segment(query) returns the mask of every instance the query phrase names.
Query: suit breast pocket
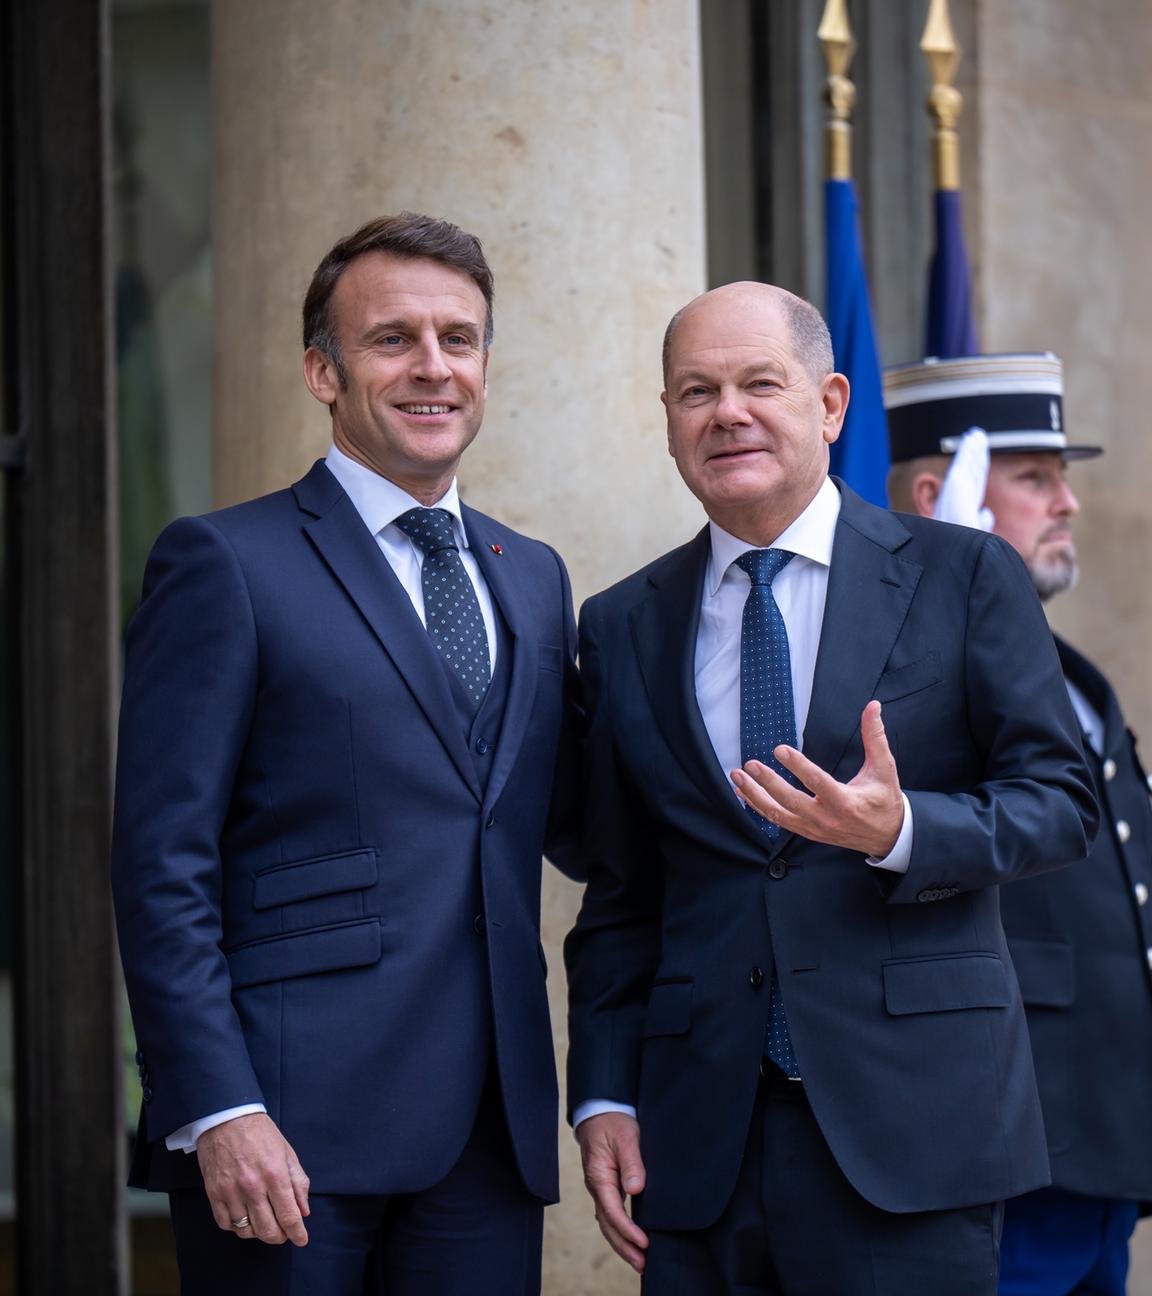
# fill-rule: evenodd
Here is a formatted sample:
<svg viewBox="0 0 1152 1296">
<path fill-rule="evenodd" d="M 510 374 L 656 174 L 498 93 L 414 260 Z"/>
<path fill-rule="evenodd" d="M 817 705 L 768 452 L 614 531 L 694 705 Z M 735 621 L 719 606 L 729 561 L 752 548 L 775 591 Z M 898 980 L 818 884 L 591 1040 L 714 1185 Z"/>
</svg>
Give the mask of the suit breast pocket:
<svg viewBox="0 0 1152 1296">
<path fill-rule="evenodd" d="M 929 650 L 926 654 L 910 662 L 890 666 L 881 676 L 873 695 L 881 703 L 893 702 L 920 692 L 940 682 L 944 676 L 939 651 Z"/>
</svg>

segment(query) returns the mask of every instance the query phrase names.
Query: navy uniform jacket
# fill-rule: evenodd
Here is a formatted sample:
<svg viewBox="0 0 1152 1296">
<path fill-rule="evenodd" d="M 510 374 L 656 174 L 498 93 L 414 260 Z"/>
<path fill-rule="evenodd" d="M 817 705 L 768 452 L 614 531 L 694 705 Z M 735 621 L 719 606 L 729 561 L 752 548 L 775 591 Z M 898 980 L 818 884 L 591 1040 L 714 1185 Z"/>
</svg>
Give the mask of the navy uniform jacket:
<svg viewBox="0 0 1152 1296">
<path fill-rule="evenodd" d="M 709 552 L 708 531 L 587 603 L 581 617 L 581 662 L 590 719 L 587 892 L 566 950 L 571 984 L 569 1095 L 636 1104 L 648 1177 L 638 1214 L 645 1227 L 696 1230 L 716 1220 L 732 1193 L 749 1127 L 769 1010 L 769 971 L 775 962 L 795 1051 L 814 1115 L 840 1168 L 862 1196 L 888 1212 L 923 1211 L 995 1201 L 1047 1183 L 1047 1156 L 1023 1009 L 1000 919 L 999 883 L 1085 857 L 1096 828 L 1096 805 L 1051 634 L 1022 562 L 998 537 L 875 509 L 843 486 L 804 752 L 843 782 L 861 766 L 860 713 L 877 697 L 915 821 L 910 869 L 903 877 L 871 868 L 863 856 L 786 834 L 773 843 L 741 807 L 715 757 L 694 695 L 693 666 L 701 593 Z"/>
<path fill-rule="evenodd" d="M 1100 1197 L 1152 1200 L 1152 926 L 1148 902 L 1152 879 L 1152 812 L 1147 781 L 1115 695 L 1102 673 L 1066 643 L 1056 640 L 1064 675 L 1087 697 L 1105 724 L 1102 756 L 1085 746 L 1103 813 L 1103 823 L 1089 859 L 1075 867 L 1005 888 L 1002 899 L 1004 921 L 1026 1008 L 1056 1187 Z"/>
<path fill-rule="evenodd" d="M 467 1140 L 493 1049 L 515 1154 L 528 1190 L 555 1199 L 557 1095 L 539 928 L 540 872 L 555 770 L 569 788 L 578 714 L 574 669 L 575 629 L 566 574 L 555 552 L 466 507 L 465 525 L 511 647 L 502 725 L 483 780 L 459 718 L 446 671 L 403 588 L 351 502 L 322 462 L 291 489 L 167 528 L 149 560 L 143 601 L 129 632 L 119 745 L 113 874 L 122 957 L 141 1057 L 145 1117 L 134 1180 L 157 1188 L 197 1181 L 196 1157 L 166 1153 L 162 1139 L 191 1120 L 234 1106 L 261 1100 L 295 1149 L 317 1193 L 382 1194 L 422 1190 L 448 1173 Z"/>
</svg>

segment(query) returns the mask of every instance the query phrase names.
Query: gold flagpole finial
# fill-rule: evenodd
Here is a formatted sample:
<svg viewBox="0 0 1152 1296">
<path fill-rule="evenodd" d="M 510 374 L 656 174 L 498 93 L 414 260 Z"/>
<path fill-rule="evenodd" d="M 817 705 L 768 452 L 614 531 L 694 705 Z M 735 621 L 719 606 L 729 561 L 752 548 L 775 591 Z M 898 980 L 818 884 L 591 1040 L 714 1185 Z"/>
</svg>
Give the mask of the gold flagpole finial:
<svg viewBox="0 0 1152 1296">
<path fill-rule="evenodd" d="M 826 179 L 847 180 L 852 179 L 851 148 L 851 116 L 855 101 L 855 86 L 847 76 L 856 48 L 847 8 L 847 0 L 827 0 L 818 32 L 828 71 L 824 97 L 829 109 L 825 130 L 825 155 Z"/>
<path fill-rule="evenodd" d="M 947 0 L 931 0 L 930 7 L 920 45 L 928 63 L 933 82 L 927 105 L 935 126 L 933 145 L 936 189 L 958 190 L 960 186 L 958 137 L 955 127 L 963 105 L 962 97 L 953 84 L 961 53 L 953 32 Z"/>
</svg>

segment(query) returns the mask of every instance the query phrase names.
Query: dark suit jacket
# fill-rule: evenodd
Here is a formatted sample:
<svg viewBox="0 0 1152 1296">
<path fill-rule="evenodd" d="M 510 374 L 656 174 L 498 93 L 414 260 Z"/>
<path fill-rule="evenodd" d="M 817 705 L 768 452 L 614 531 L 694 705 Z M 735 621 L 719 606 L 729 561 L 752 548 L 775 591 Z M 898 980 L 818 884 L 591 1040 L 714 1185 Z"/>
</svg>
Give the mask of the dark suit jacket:
<svg viewBox="0 0 1152 1296">
<path fill-rule="evenodd" d="M 162 1138 L 196 1118 L 246 1102 L 264 1101 L 320 1193 L 377 1194 L 418 1190 L 443 1178 L 462 1150 L 477 1108 L 493 1041 L 514 1149 L 525 1185 L 543 1199 L 556 1197 L 556 1089 L 539 922 L 540 866 L 554 774 L 576 747 L 575 634 L 567 575 L 555 552 L 470 509 L 463 510 L 470 542 L 509 633 L 511 672 L 502 728 L 483 791 L 443 666 L 402 587 L 351 502 L 322 462 L 291 489 L 167 528 L 154 549 L 129 637 L 120 730 L 113 872 L 122 955 L 141 1056 L 147 1151 L 136 1172 L 153 1187 L 196 1181 L 196 1157 L 165 1152 Z"/>
<path fill-rule="evenodd" d="M 712 750 L 694 695 L 693 662 L 709 532 L 589 601 L 581 617 L 581 659 L 591 726 L 587 893 L 566 950 L 571 984 L 570 1098 L 607 1098 L 637 1105 L 649 1182 L 639 1208 L 645 1226 L 693 1230 L 716 1220 L 733 1189 L 749 1124 L 768 1014 L 769 969 L 776 963 L 795 1050 L 814 1114 L 841 1169 L 862 1196 L 889 1212 L 910 1212 L 994 1201 L 1046 1183 L 1047 1159 L 1023 1011 L 999 916 L 999 883 L 1084 857 L 1096 827 L 1095 802 L 1050 632 L 1020 558 L 995 536 L 877 510 L 844 487 L 803 751 L 842 781 L 861 766 L 860 715 L 877 697 L 915 820 L 911 865 L 905 877 L 875 870 L 860 855 L 786 835 L 774 844 L 739 805 Z"/>
<path fill-rule="evenodd" d="M 1152 885 L 1152 810 L 1147 779 L 1115 695 L 1104 676 L 1069 644 L 1056 640 L 1064 675 L 1087 697 L 1104 721 L 1103 754 L 1087 751 L 1105 821 L 1087 862 L 1006 888 L 1002 898 L 1003 918 L 1027 1013 L 1055 1186 L 1077 1192 L 1107 1198 L 1152 1199 L 1152 928 L 1148 899 Z"/>
</svg>

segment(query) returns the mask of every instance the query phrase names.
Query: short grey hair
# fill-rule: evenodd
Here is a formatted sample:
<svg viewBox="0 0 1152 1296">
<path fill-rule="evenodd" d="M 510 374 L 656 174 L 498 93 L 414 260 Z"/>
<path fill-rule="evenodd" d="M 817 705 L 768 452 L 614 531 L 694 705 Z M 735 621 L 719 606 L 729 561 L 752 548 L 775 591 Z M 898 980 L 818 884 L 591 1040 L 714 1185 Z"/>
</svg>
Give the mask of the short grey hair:
<svg viewBox="0 0 1152 1296">
<path fill-rule="evenodd" d="M 786 290 L 776 289 L 788 329 L 793 349 L 812 379 L 818 383 L 835 370 L 834 354 L 829 330 L 823 316 L 812 303 Z M 665 387 L 668 379 L 674 334 L 688 305 L 684 306 L 672 316 L 664 332 L 662 348 L 662 367 Z"/>
</svg>

